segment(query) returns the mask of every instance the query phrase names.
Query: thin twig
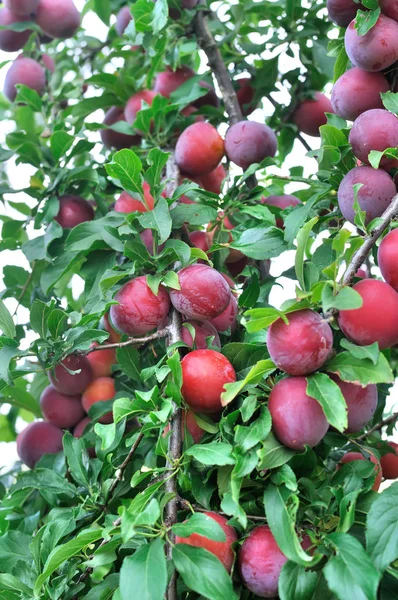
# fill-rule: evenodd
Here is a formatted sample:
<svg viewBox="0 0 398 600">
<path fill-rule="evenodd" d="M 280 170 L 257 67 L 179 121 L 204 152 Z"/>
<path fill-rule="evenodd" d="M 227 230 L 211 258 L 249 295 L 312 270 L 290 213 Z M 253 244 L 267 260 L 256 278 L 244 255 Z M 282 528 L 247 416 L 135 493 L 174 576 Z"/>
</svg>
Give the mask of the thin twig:
<svg viewBox="0 0 398 600">
<path fill-rule="evenodd" d="M 301 143 L 307 151 L 308 152 L 312 151 L 312 149 L 311 147 L 306 141 L 300 133 L 298 133 L 296 137 Z"/>
<path fill-rule="evenodd" d="M 357 271 L 366 260 L 377 240 L 378 240 L 394 218 L 398 217 L 398 193 L 392 200 L 389 206 L 381 216 L 381 223 L 378 225 L 365 237 L 363 245 L 356 251 L 344 275 L 342 282 L 345 285 L 351 285 Z"/>
<path fill-rule="evenodd" d="M 102 344 L 95 346 L 90 347 L 87 351 L 83 351 L 78 353 L 81 354 L 86 355 L 93 352 L 104 350 L 122 348 L 127 347 L 133 345 L 138 345 L 142 344 L 158 339 L 164 338 L 168 336 L 170 328 L 166 327 L 160 330 L 159 330 L 154 333 L 144 337 L 138 338 L 130 338 L 126 341 L 122 342 L 107 344 Z"/>
<path fill-rule="evenodd" d="M 365 439 L 373 433 L 382 429 L 383 427 L 392 423 L 395 423 L 398 419 L 398 412 L 396 412 L 382 420 L 375 425 L 369 430 L 354 440 L 355 442 L 364 440 Z"/>
<path fill-rule="evenodd" d="M 144 436 L 144 434 L 140 433 L 131 448 L 125 459 L 118 469 L 115 477 L 109 489 L 105 505 L 108 505 L 112 498 L 115 490 L 119 482 L 123 480 L 124 473 L 134 454 L 136 450 Z"/>
<path fill-rule="evenodd" d="M 16 314 L 19 308 L 27 290 L 32 280 L 34 273 L 36 264 L 34 261 L 32 264 L 32 269 L 25 283 L 17 300 L 17 305 L 14 311 L 13 316 L 13 318 Z"/>
</svg>

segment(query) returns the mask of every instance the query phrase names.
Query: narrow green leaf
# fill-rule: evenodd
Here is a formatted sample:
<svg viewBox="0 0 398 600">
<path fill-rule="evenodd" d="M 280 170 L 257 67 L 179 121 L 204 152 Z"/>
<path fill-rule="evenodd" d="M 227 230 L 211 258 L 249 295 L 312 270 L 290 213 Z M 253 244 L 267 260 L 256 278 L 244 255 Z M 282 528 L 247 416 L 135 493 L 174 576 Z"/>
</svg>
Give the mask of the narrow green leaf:
<svg viewBox="0 0 398 600">
<path fill-rule="evenodd" d="M 343 432 L 348 426 L 348 414 L 346 402 L 340 388 L 329 376 L 324 373 L 317 372 L 307 377 L 307 395 L 317 400 L 321 406 L 329 424 L 336 428 L 338 431 Z"/>
</svg>

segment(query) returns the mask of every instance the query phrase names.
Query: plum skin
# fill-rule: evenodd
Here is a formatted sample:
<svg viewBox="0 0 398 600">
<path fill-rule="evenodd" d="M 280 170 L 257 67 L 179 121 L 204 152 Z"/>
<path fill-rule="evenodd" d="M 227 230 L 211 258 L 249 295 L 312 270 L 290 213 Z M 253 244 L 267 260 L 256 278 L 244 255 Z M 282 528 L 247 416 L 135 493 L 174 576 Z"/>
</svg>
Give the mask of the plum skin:
<svg viewBox="0 0 398 600">
<path fill-rule="evenodd" d="M 398 23 L 382 14 L 381 14 L 375 25 L 363 36 L 359 36 L 355 27 L 355 20 L 351 21 L 345 33 L 345 45 L 347 53 L 353 65 L 367 71 L 374 72 L 381 71 L 389 67 L 398 60 Z"/>
<path fill-rule="evenodd" d="M 398 229 L 394 229 L 387 234 L 383 239 L 378 250 L 378 264 L 382 275 L 385 280 L 394 290 L 398 292 Z"/>
<path fill-rule="evenodd" d="M 221 395 L 224 390 L 225 383 L 232 383 L 236 381 L 236 374 L 234 368 L 227 358 L 218 352 L 211 350 L 195 350 L 184 356 L 181 362 L 183 379 L 183 383 L 181 392 L 185 401 L 194 411 L 212 414 L 222 410 Z"/>
<path fill-rule="evenodd" d="M 92 368 L 94 378 L 102 377 L 111 375 L 112 369 L 112 365 L 116 364 L 116 353 L 115 349 L 106 349 L 93 351 L 88 354 L 87 358 Z M 91 347 L 98 346 L 98 343 L 94 342 Z"/>
<path fill-rule="evenodd" d="M 326 361 L 333 347 L 333 335 L 329 324 L 317 313 L 309 309 L 305 309 L 287 314 L 288 325 L 280 318 L 269 326 L 267 337 L 267 346 L 272 360 L 278 367 L 290 375 L 296 376 L 309 374 L 319 369 Z"/>
<path fill-rule="evenodd" d="M 338 321 L 340 328 L 346 337 L 358 345 L 369 345 L 377 341 L 381 350 L 388 348 L 398 343 L 398 293 L 385 282 L 368 278 L 360 281 L 352 287 L 362 296 L 363 304 L 361 308 L 348 310 L 340 310 Z"/>
<path fill-rule="evenodd" d="M 58 214 L 53 218 L 64 228 L 72 228 L 84 222 L 93 220 L 94 216 L 94 211 L 92 206 L 84 199 L 79 196 L 71 195 L 64 195 L 59 198 L 60 207 Z"/>
<path fill-rule="evenodd" d="M 224 142 L 214 126 L 206 122 L 198 122 L 191 125 L 184 130 L 179 137 L 175 149 L 175 159 L 182 172 L 189 175 L 198 176 L 205 175 L 215 170 L 224 156 Z"/>
<path fill-rule="evenodd" d="M 169 67 L 164 71 L 157 74 L 154 85 L 154 92 L 158 93 L 165 97 L 169 98 L 172 92 L 174 91 L 195 75 L 194 71 L 186 65 L 183 65 L 174 71 Z"/>
<path fill-rule="evenodd" d="M 44 68 L 36 61 L 27 57 L 21 56 L 14 61 L 7 72 L 4 82 L 4 95 L 12 102 L 17 98 L 17 89 L 15 85 L 22 84 L 37 92 L 40 96 L 44 93 L 46 86 L 46 73 Z"/>
<path fill-rule="evenodd" d="M 233 331 L 236 327 L 237 323 L 237 318 L 239 310 L 238 303 L 234 295 L 231 294 L 229 302 L 226 308 L 221 314 L 214 318 L 210 320 L 210 322 L 218 332 L 225 332 L 229 330 Z"/>
<path fill-rule="evenodd" d="M 45 421 L 64 429 L 74 427 L 84 416 L 84 411 L 81 404 L 81 399 L 79 395 L 73 396 L 67 395 L 60 392 L 50 385 L 42 391 L 40 399 L 40 405 Z"/>
<path fill-rule="evenodd" d="M 6 30 L 0 30 L 0 49 L 6 52 L 14 52 L 22 49 L 28 40 L 30 35 L 32 32 L 29 30 L 18 32 L 4 29 Z M 0 8 L 0 25 L 7 26 L 19 22 L 29 21 L 31 19 L 26 15 L 19 15 L 8 9 L 8 7 Z"/>
<path fill-rule="evenodd" d="M 72 0 L 63 0 L 61 3 L 56 0 L 40 0 L 36 16 L 36 21 L 43 31 L 45 33 L 54 38 L 66 39 L 73 36 L 76 32 L 80 25 L 81 20 L 80 15 Z"/>
<path fill-rule="evenodd" d="M 267 157 L 272 157 L 276 154 L 277 148 L 277 140 L 275 135 L 271 128 L 264 124 L 252 121 L 241 121 L 229 127 L 225 139 L 225 150 L 229 159 L 244 170 L 254 163 L 259 163 Z"/>
<path fill-rule="evenodd" d="M 320 404 L 306 393 L 307 381 L 305 377 L 289 377 L 279 381 L 272 389 L 269 399 L 268 407 L 271 414 L 273 430 L 276 436 L 283 445 L 294 450 L 304 451 L 305 445 L 313 447 L 319 443 L 327 432 L 329 426 Z"/>
<path fill-rule="evenodd" d="M 111 129 L 101 129 L 100 132 L 102 143 L 109 149 L 113 147 L 119 150 L 133 146 L 139 145 L 141 138 L 139 135 L 129 135 L 118 132 Z M 125 121 L 124 112 L 124 108 L 113 106 L 106 112 L 103 123 L 105 125 L 110 126 L 120 121 Z"/>
<path fill-rule="evenodd" d="M 226 537 L 225 541 L 217 541 L 209 539 L 202 535 L 194 533 L 185 538 L 176 535 L 175 544 L 186 544 L 191 546 L 203 548 L 216 556 L 222 563 L 228 572 L 231 571 L 234 560 L 234 553 L 232 546 L 238 539 L 234 528 L 227 524 L 228 519 L 217 513 L 208 511 L 203 514 L 205 514 L 216 521 L 222 528 Z"/>
<path fill-rule="evenodd" d="M 333 113 L 331 102 L 322 92 L 316 92 L 314 95 L 314 99 L 308 99 L 301 101 L 294 112 L 293 119 L 298 128 L 301 132 L 310 136 L 316 137 L 320 136 L 319 128 L 327 123 L 327 118 L 325 113 Z"/>
<path fill-rule="evenodd" d="M 372 489 L 377 492 L 381 484 L 383 474 L 382 471 L 379 460 L 372 454 L 370 454 L 370 458 L 366 458 L 359 452 L 347 452 L 340 460 L 340 465 L 349 463 L 358 460 L 370 460 L 375 466 L 376 477 Z"/>
<path fill-rule="evenodd" d="M 110 377 L 99 377 L 92 382 L 86 389 L 82 396 L 82 405 L 87 414 L 91 406 L 97 402 L 110 400 L 114 398 L 116 392 L 114 379 Z M 99 423 L 108 424 L 113 422 L 113 414 L 111 411 L 104 415 L 99 419 Z"/>
<path fill-rule="evenodd" d="M 341 380 L 337 375 L 331 375 L 331 379 L 339 386 L 347 404 L 348 415 L 348 426 L 345 431 L 348 433 L 359 432 L 371 419 L 377 407 L 378 400 L 377 385 L 371 384 L 365 387 Z"/>
<path fill-rule="evenodd" d="M 63 431 L 58 427 L 50 423 L 42 421 L 34 421 L 27 426 L 17 437 L 17 452 L 22 462 L 30 468 L 33 469 L 36 463 L 43 455 L 49 453 L 54 454 L 63 450 L 63 446 L 62 442 L 63 436 Z"/>
<path fill-rule="evenodd" d="M 132 18 L 129 6 L 123 6 L 119 11 L 116 17 L 115 29 L 118 35 L 122 36 Z"/>
<path fill-rule="evenodd" d="M 197 423 L 193 412 L 189 410 L 182 409 L 181 430 L 182 435 L 182 439 L 184 442 L 186 430 L 190 434 L 193 440 L 194 444 L 199 444 L 205 432 Z M 163 431 L 163 437 L 170 431 L 170 424 L 167 424 Z"/>
<path fill-rule="evenodd" d="M 93 379 L 93 374 L 91 366 L 89 362 L 85 356 L 72 355 L 68 356 L 49 373 L 49 378 L 54 388 L 63 394 L 74 396 L 82 393 Z M 81 371 L 78 373 L 72 374 L 67 371 Z"/>
<path fill-rule="evenodd" d="M 110 316 L 112 323 L 120 332 L 125 333 L 130 336 L 145 334 L 155 329 L 166 316 L 170 306 L 170 299 L 167 290 L 160 284 L 157 296 L 153 293 L 147 284 L 146 280 L 146 276 L 139 276 L 125 284 L 116 294 L 115 299 L 120 304 L 111 306 L 110 311 Z"/>
<path fill-rule="evenodd" d="M 359 160 L 365 163 L 369 163 L 368 155 L 373 150 L 382 152 L 389 148 L 394 148 L 398 146 L 398 118 L 387 110 L 381 109 L 371 109 L 361 114 L 355 121 L 349 135 L 349 141 L 352 146 L 353 153 Z M 392 159 L 387 157 L 383 157 L 380 163 L 380 167 L 389 170 L 398 166 L 398 159 Z"/>
<path fill-rule="evenodd" d="M 149 90 L 143 90 L 138 92 L 132 96 L 129 99 L 124 110 L 124 115 L 126 122 L 132 125 L 136 119 L 137 114 L 143 107 L 143 102 L 150 106 L 151 106 L 154 99 L 156 95 L 156 92 Z M 137 134 L 141 135 L 140 133 L 137 129 Z"/>
<path fill-rule="evenodd" d="M 396 193 L 396 188 L 393 180 L 388 173 L 381 169 L 374 169 L 368 166 L 355 167 L 347 173 L 341 182 L 338 191 L 338 202 L 340 210 L 345 219 L 354 224 L 355 220 L 355 212 L 354 208 L 355 194 L 353 186 L 357 184 L 363 184 L 357 194 L 358 203 L 362 211 L 366 211 L 365 222 L 367 224 L 375 218 L 381 216 L 390 204 L 392 199 Z"/>
<path fill-rule="evenodd" d="M 380 460 L 382 471 L 383 477 L 386 479 L 398 479 L 398 444 L 391 441 L 389 441 L 388 444 L 394 452 L 392 453 L 388 453 L 382 456 Z"/>
<path fill-rule="evenodd" d="M 238 560 L 240 573 L 244 584 L 248 590 L 260 597 L 265 598 L 275 598 L 278 594 L 278 581 L 283 565 L 287 562 L 287 558 L 281 551 L 269 527 L 264 524 L 253 529 L 243 543 L 239 553 Z"/>
<path fill-rule="evenodd" d="M 203 321 L 216 317 L 222 313 L 226 308 L 230 300 L 231 294 L 229 286 L 220 273 L 211 267 L 204 265 L 195 264 L 181 269 L 178 273 L 178 278 L 180 286 L 180 290 L 170 289 L 170 299 L 175 309 L 184 315 L 188 318 Z"/>
<path fill-rule="evenodd" d="M 150 211 L 154 209 L 154 198 L 150 192 L 150 187 L 148 183 L 144 181 L 143 186 L 143 191 L 144 203 L 142 200 L 134 198 L 125 191 L 123 191 L 115 203 L 114 210 L 117 212 L 125 213 L 136 212 L 142 213 Z"/>
<path fill-rule="evenodd" d="M 347 120 L 353 121 L 362 113 L 372 109 L 383 109 L 383 103 L 380 94 L 389 91 L 389 84 L 386 78 L 382 73 L 376 72 L 368 72 L 355 67 L 345 72 L 334 84 L 331 96 L 331 101 L 334 112 L 341 117 Z"/>
<path fill-rule="evenodd" d="M 183 325 L 181 330 L 184 343 L 191 348 L 195 347 L 197 349 L 207 349 L 206 338 L 213 337 L 212 347 L 217 348 L 221 347 L 220 339 L 217 331 L 213 325 L 209 321 L 202 322 L 194 320 L 184 321 L 195 329 L 195 338 L 193 339 L 189 329 Z"/>
<path fill-rule="evenodd" d="M 262 197 L 261 202 L 262 203 L 269 206 L 273 206 L 279 208 L 283 210 L 291 206 L 296 206 L 301 204 L 301 201 L 297 197 L 293 195 L 286 194 L 278 196 L 276 195 L 271 195 L 267 197 Z M 284 222 L 282 217 L 276 217 L 276 226 L 283 230 L 284 227 Z"/>
<path fill-rule="evenodd" d="M 327 0 L 327 9 L 329 14 L 329 18 L 335 23 L 341 27 L 347 27 L 350 23 L 355 17 L 358 9 L 364 10 L 362 3 L 357 3 L 353 0 Z"/>
</svg>

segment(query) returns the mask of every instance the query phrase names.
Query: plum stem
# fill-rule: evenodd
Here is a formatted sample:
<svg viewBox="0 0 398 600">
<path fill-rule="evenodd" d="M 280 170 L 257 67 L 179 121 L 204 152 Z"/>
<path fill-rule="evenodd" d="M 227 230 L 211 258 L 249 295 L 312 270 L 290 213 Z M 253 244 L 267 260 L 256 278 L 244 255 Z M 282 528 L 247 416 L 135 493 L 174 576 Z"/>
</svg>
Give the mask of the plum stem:
<svg viewBox="0 0 398 600">
<path fill-rule="evenodd" d="M 385 418 L 376 424 L 370 429 L 365 433 L 360 436 L 354 440 L 356 442 L 361 441 L 365 439 L 373 433 L 380 430 L 385 426 L 394 423 L 398 420 L 398 412 L 396 412 L 391 415 L 390 416 Z"/>
<path fill-rule="evenodd" d="M 354 254 L 351 261 L 348 266 L 343 278 L 342 283 L 345 285 L 351 285 L 357 271 L 366 260 L 376 242 L 387 228 L 393 219 L 398 217 L 398 194 L 393 197 L 393 198 L 390 204 L 381 216 L 381 222 L 373 229 L 369 233 L 364 239 L 364 243 Z"/>
</svg>

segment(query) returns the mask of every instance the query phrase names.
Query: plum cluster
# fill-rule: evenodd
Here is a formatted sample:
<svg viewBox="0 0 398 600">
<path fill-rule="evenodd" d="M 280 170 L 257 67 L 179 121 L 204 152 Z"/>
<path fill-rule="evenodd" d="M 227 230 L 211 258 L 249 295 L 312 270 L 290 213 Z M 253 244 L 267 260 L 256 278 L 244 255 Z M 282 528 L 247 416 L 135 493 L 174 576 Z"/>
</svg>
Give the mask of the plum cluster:
<svg viewBox="0 0 398 600">
<path fill-rule="evenodd" d="M 29 424 L 17 437 L 17 449 L 19 457 L 29 468 L 33 468 L 38 460 L 45 454 L 59 453 L 63 448 L 62 441 L 64 430 L 72 430 L 74 437 L 81 437 L 86 427 L 91 421 L 87 414 L 91 406 L 97 402 L 112 400 L 116 395 L 115 382 L 112 376 L 112 368 L 116 361 L 115 349 L 104 349 L 91 352 L 86 356 L 73 354 L 68 356 L 49 373 L 50 385 L 45 388 L 40 397 L 40 406 L 44 421 L 36 421 Z M 109 340 L 114 343 L 120 341 L 120 337 L 110 325 L 109 320 L 105 316 L 103 325 L 110 335 Z M 113 419 L 112 411 L 99 418 L 99 423 L 110 423 Z M 93 449 L 89 449 L 89 453 L 93 455 Z"/>
<path fill-rule="evenodd" d="M 79 27 L 81 19 L 79 13 L 72 0 L 64 0 L 60 3 L 56 0 L 6 0 L 5 5 L 0 11 L 0 25 L 6 27 L 21 22 L 35 22 L 42 29 L 44 36 L 43 41 L 55 39 L 65 39 L 73 36 Z M 12 64 L 7 73 L 4 84 L 4 94 L 11 101 L 15 100 L 17 93 L 16 85 L 22 84 L 34 90 L 40 95 L 44 93 L 47 82 L 47 76 L 54 72 L 55 65 L 51 57 L 44 53 L 38 61 L 21 54 Z M 14 52 L 22 49 L 28 40 L 32 32 L 28 28 L 23 31 L 14 31 L 10 29 L 4 29 L 0 31 L 0 49 L 7 52 Z"/>
</svg>

